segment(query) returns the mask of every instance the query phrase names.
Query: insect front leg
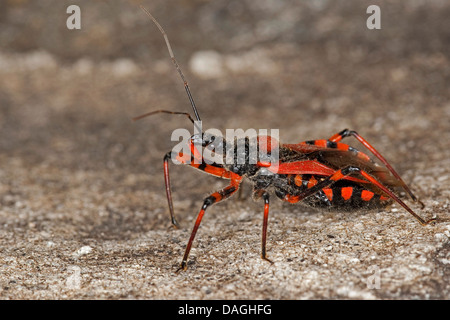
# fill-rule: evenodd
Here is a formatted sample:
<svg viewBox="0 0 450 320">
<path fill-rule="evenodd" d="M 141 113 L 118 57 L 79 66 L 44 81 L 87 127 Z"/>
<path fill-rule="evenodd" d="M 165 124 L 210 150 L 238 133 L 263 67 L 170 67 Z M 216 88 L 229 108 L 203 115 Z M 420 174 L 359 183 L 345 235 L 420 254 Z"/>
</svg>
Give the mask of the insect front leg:
<svg viewBox="0 0 450 320">
<path fill-rule="evenodd" d="M 177 271 L 183 270 L 187 270 L 187 262 L 192 245 L 194 239 L 201 222 L 204 214 L 207 208 L 212 205 L 228 198 L 234 194 L 237 191 L 242 180 L 242 177 L 236 174 L 231 173 L 231 178 L 230 185 L 219 191 L 215 192 L 206 198 L 205 198 L 201 209 L 198 215 L 193 228 L 190 238 L 186 247 L 184 256 L 179 269 Z"/>
<path fill-rule="evenodd" d="M 206 172 L 213 175 L 223 178 L 230 179 L 230 172 L 220 166 L 216 165 L 217 166 L 206 164 L 202 158 L 201 163 L 196 163 L 200 161 L 195 161 L 192 155 L 180 153 L 174 153 L 171 151 L 164 156 L 164 177 L 166 193 L 172 225 L 178 229 L 179 225 L 175 218 L 173 204 L 171 188 L 169 172 L 169 161 L 172 159 L 176 159 L 182 163 L 187 164 L 195 168 Z"/>
<path fill-rule="evenodd" d="M 164 157 L 164 176 L 166 195 L 167 197 L 170 214 L 172 226 L 177 229 L 179 228 L 179 225 L 175 218 L 174 213 L 172 196 L 171 191 L 170 179 L 169 174 L 169 159 L 171 159 L 171 156 L 172 152 L 168 152 Z"/>
</svg>

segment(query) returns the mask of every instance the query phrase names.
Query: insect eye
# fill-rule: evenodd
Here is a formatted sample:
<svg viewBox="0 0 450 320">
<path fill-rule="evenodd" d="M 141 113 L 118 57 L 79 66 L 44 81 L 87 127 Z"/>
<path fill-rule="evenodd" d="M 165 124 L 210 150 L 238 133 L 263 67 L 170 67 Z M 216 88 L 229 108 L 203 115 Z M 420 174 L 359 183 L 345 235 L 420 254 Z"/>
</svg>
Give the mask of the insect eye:
<svg viewBox="0 0 450 320">
<path fill-rule="evenodd" d="M 203 139 L 202 144 L 204 147 L 209 145 L 214 142 L 216 137 L 214 136 L 209 136 L 203 135 Z"/>
</svg>

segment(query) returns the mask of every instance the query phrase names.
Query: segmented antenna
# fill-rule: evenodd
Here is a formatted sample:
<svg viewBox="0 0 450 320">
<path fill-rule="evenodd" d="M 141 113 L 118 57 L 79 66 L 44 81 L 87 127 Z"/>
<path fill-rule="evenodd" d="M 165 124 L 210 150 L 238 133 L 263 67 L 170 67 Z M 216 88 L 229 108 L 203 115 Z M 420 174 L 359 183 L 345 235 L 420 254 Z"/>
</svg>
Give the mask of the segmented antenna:
<svg viewBox="0 0 450 320">
<path fill-rule="evenodd" d="M 182 80 L 183 80 L 185 89 L 192 107 L 197 121 L 201 121 L 194 101 L 189 88 L 188 83 L 185 78 L 174 56 L 168 37 L 164 30 L 154 17 L 153 17 L 147 9 L 141 5 L 139 6 L 155 24 L 158 28 L 164 37 L 170 56 L 172 61 Z"/>
<path fill-rule="evenodd" d="M 132 118 L 135 122 L 136 121 L 149 116 L 159 113 L 163 113 L 179 115 L 183 115 L 187 116 L 190 121 L 195 125 L 195 123 L 190 114 L 185 112 L 177 112 L 165 110 L 157 110 Z"/>
</svg>

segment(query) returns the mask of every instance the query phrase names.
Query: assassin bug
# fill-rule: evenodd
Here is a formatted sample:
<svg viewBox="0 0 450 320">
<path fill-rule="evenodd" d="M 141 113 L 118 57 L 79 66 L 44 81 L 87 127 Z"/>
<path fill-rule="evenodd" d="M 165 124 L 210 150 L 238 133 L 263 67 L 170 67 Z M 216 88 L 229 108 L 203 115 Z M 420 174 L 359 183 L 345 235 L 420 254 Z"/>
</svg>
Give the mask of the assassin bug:
<svg viewBox="0 0 450 320">
<path fill-rule="evenodd" d="M 274 194 L 282 200 L 291 203 L 301 202 L 312 207 L 332 210 L 349 211 L 382 208 L 393 200 L 399 204 L 423 225 L 428 224 L 436 218 L 425 220 L 418 215 L 390 189 L 398 187 L 405 191 L 413 201 L 421 203 L 394 169 L 377 150 L 355 131 L 346 129 L 326 139 L 305 141 L 297 144 L 281 144 L 271 136 L 257 136 L 257 150 L 267 152 L 268 158 L 257 158 L 255 163 L 250 163 L 249 138 L 243 138 L 245 163 L 238 163 L 236 155 L 231 163 L 208 162 L 201 155 L 197 147 L 213 149 L 224 148 L 231 143 L 208 133 L 194 134 L 190 139 L 190 154 L 168 152 L 164 157 L 164 178 L 172 226 L 179 227 L 174 215 L 169 174 L 169 160 L 173 157 L 197 169 L 221 178 L 229 180 L 229 185 L 205 198 L 192 230 L 179 270 L 186 269 L 189 255 L 193 242 L 205 212 L 212 205 L 229 198 L 237 192 L 244 178 L 253 183 L 253 198 L 264 200 L 261 258 L 270 262 L 266 253 L 266 242 L 270 194 Z M 162 27 L 146 9 L 140 6 L 156 25 L 164 37 L 171 59 L 182 80 L 197 121 L 201 121 L 187 82 L 175 58 L 167 36 Z M 354 137 L 385 166 L 379 165 L 364 153 L 342 142 L 347 137 Z M 189 113 L 157 110 L 134 118 L 136 120 L 159 113 L 185 115 L 193 124 L 197 125 Z M 271 154 L 278 151 L 278 162 L 273 164 Z M 233 146 L 235 156 L 238 150 Z"/>
</svg>

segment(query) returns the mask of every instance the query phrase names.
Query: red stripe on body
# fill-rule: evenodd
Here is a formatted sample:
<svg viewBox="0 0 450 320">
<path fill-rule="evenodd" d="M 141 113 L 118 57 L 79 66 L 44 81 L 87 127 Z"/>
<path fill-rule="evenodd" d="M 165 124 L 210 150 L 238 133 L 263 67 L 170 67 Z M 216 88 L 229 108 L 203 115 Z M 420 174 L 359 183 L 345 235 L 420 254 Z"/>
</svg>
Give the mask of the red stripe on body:
<svg viewBox="0 0 450 320">
<path fill-rule="evenodd" d="M 353 187 L 343 187 L 341 190 L 341 195 L 344 200 L 349 200 L 351 197 L 353 193 Z"/>
</svg>

